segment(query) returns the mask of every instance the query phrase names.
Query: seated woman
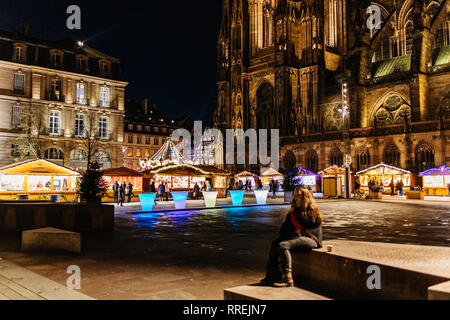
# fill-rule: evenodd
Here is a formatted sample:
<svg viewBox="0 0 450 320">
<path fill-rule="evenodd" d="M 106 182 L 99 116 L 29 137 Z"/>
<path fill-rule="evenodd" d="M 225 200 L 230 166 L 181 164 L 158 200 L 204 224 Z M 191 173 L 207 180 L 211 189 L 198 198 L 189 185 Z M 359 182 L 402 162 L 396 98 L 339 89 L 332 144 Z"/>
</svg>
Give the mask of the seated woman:
<svg viewBox="0 0 450 320">
<path fill-rule="evenodd" d="M 260 283 L 272 285 L 276 287 L 289 287 L 294 285 L 292 274 L 292 262 L 290 250 L 294 249 L 304 249 L 309 250 L 322 247 L 322 227 L 323 219 L 318 206 L 309 190 L 298 187 L 294 190 L 292 205 L 281 228 L 279 237 L 272 242 L 269 257 L 266 276 Z M 279 260 L 281 260 L 281 271 L 280 268 Z"/>
</svg>

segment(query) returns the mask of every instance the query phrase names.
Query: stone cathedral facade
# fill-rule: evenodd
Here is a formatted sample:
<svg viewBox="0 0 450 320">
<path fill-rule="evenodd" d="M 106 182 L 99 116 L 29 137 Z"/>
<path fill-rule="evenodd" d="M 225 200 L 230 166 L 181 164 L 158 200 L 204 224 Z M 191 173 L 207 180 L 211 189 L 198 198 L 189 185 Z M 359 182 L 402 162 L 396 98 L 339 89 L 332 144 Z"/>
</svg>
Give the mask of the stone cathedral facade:
<svg viewBox="0 0 450 320">
<path fill-rule="evenodd" d="M 279 129 L 281 138 L 280 168 L 301 166 L 316 172 L 331 165 L 343 165 L 344 159 L 342 100 L 342 82 L 347 83 L 349 88 L 350 126 L 349 132 L 353 173 L 382 162 L 416 172 L 450 163 L 450 0 L 383 0 L 377 1 L 351 0 L 223 0 L 222 24 L 218 38 L 218 104 L 214 114 L 214 126 L 220 129 Z M 367 9 L 372 5 L 380 13 L 381 21 L 373 20 Z M 243 169 L 234 165 L 235 170 Z"/>
</svg>

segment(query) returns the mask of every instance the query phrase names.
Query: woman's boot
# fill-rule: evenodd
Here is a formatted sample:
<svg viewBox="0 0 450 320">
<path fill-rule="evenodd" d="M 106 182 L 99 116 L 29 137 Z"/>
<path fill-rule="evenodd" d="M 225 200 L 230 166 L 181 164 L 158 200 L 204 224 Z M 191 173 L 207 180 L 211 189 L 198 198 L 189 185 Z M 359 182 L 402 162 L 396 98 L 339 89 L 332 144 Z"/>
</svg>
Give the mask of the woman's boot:
<svg viewBox="0 0 450 320">
<path fill-rule="evenodd" d="M 292 273 L 290 272 L 286 274 L 283 274 L 282 278 L 282 282 L 280 283 L 273 283 L 274 287 L 280 287 L 278 288 L 286 287 L 290 287 L 294 286 L 294 282 L 292 277 Z"/>
</svg>

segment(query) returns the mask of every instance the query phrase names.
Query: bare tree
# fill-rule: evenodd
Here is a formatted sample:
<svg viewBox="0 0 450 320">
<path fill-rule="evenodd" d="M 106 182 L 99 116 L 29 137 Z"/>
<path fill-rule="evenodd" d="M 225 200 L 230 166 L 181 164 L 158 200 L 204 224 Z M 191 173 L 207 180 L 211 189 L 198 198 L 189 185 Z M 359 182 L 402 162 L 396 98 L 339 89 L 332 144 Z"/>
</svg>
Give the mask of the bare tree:
<svg viewBox="0 0 450 320">
<path fill-rule="evenodd" d="M 94 113 L 88 113 L 86 117 L 84 132 L 81 138 L 83 147 L 86 151 L 87 165 L 87 170 L 91 170 L 90 169 L 93 163 L 98 162 L 98 152 L 100 148 L 101 144 L 100 132 L 99 131 L 98 120 Z"/>
<path fill-rule="evenodd" d="M 20 134 L 15 138 L 13 143 L 16 147 L 15 153 L 11 156 L 17 160 L 23 160 L 33 158 L 41 158 L 43 155 L 45 144 L 46 143 L 45 138 L 46 123 L 45 118 L 45 110 L 43 106 L 34 106 L 22 110 L 21 115 L 21 123 L 15 128 L 20 131 Z"/>
</svg>

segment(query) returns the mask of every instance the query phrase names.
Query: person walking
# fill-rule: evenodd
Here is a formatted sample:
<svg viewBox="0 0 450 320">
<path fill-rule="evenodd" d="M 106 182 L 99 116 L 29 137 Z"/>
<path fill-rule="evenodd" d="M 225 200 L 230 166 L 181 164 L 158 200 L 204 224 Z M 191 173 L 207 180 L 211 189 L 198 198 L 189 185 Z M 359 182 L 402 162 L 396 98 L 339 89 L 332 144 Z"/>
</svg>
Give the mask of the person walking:
<svg viewBox="0 0 450 320">
<path fill-rule="evenodd" d="M 130 203 L 133 195 L 133 187 L 130 181 L 127 186 L 127 190 L 126 188 L 127 194 L 127 202 Z"/>
<path fill-rule="evenodd" d="M 155 193 L 157 192 L 156 188 L 155 183 L 153 180 L 150 186 L 150 191 L 151 193 Z"/>
<path fill-rule="evenodd" d="M 125 183 L 121 185 L 120 184 L 119 190 L 119 194 L 118 205 L 123 206 L 123 202 L 125 201 Z"/>
<path fill-rule="evenodd" d="M 272 285 L 276 287 L 290 287 L 294 285 L 292 274 L 292 260 L 290 250 L 300 248 L 308 251 L 312 249 L 322 247 L 322 227 L 323 219 L 319 208 L 310 191 L 301 187 L 297 187 L 294 191 L 291 207 L 280 230 L 279 237 L 272 242 L 269 254 L 269 260 L 266 269 L 266 274 L 265 278 L 261 280 L 262 284 Z M 281 262 L 281 271 L 280 268 L 280 260 Z"/>
<path fill-rule="evenodd" d="M 150 186 L 150 193 L 157 193 L 156 186 L 155 187 L 155 183 L 153 180 Z M 156 199 L 156 195 L 155 197 L 154 202 L 155 207 L 157 204 Z"/>
<path fill-rule="evenodd" d="M 115 181 L 112 187 L 113 191 L 113 202 L 116 203 L 118 202 L 119 194 L 119 185 L 117 181 Z"/>
<path fill-rule="evenodd" d="M 165 192 L 164 182 L 160 182 L 160 184 L 158 186 L 158 190 L 159 200 L 160 202 L 164 201 L 164 190 Z"/>
<path fill-rule="evenodd" d="M 200 195 L 200 188 L 197 182 L 196 182 L 193 189 L 193 198 L 196 200 L 198 200 Z"/>
<path fill-rule="evenodd" d="M 170 192 L 168 182 L 165 182 L 164 188 L 165 196 L 165 200 L 167 203 L 169 196 L 169 190 Z"/>
<path fill-rule="evenodd" d="M 389 185 L 389 186 L 391 190 L 391 196 L 394 196 L 395 194 L 395 186 L 393 178 L 391 182 Z"/>
</svg>

